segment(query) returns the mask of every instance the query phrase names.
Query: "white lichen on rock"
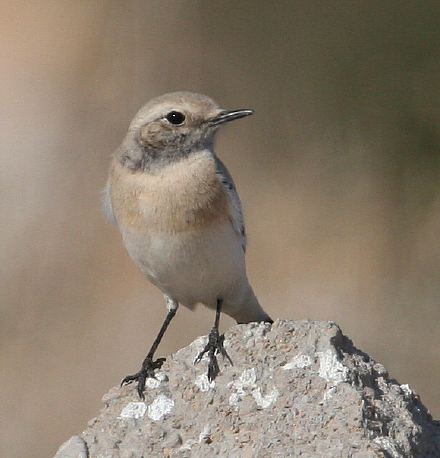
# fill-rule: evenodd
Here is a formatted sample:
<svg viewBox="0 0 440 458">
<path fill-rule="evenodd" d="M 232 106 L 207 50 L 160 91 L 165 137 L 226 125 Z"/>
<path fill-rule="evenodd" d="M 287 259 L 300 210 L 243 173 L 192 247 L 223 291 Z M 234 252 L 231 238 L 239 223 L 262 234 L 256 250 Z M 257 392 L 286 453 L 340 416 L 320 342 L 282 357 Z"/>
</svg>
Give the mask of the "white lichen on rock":
<svg viewBox="0 0 440 458">
<path fill-rule="evenodd" d="M 304 354 L 299 354 L 289 362 L 284 365 L 283 368 L 285 370 L 302 369 L 310 366 L 314 363 L 313 362 L 312 358 L 308 355 Z"/>
<path fill-rule="evenodd" d="M 147 405 L 143 402 L 129 402 L 122 410 L 120 416 L 122 418 L 127 418 L 136 419 L 143 418 L 147 409 Z"/>
<path fill-rule="evenodd" d="M 348 380 L 348 369 L 343 366 L 336 353 L 333 349 L 329 349 L 323 352 L 316 352 L 319 359 L 319 376 L 330 382 L 339 383 L 344 382 Z"/>
<path fill-rule="evenodd" d="M 147 407 L 147 415 L 151 420 L 156 421 L 161 420 L 164 416 L 168 414 L 173 410 L 174 406 L 174 401 L 165 395 L 161 394 Z"/>
</svg>

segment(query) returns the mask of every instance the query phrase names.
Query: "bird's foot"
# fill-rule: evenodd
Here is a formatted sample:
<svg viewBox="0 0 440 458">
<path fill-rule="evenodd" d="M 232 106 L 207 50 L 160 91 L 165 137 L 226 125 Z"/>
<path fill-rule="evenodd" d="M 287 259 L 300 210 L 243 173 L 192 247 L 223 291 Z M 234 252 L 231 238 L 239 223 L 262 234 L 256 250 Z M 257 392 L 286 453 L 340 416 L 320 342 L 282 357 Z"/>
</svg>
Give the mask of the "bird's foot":
<svg viewBox="0 0 440 458">
<path fill-rule="evenodd" d="M 121 382 L 121 386 L 137 381 L 137 390 L 140 398 L 144 400 L 144 391 L 147 378 L 155 378 L 155 370 L 160 369 L 164 362 L 166 358 L 160 358 L 154 361 L 148 355 L 143 362 L 142 366 L 139 372 L 135 374 L 126 376 Z"/>
<path fill-rule="evenodd" d="M 208 353 L 209 360 L 208 365 L 208 373 L 207 375 L 210 382 L 215 379 L 220 371 L 217 360 L 216 355 L 218 352 L 225 358 L 233 365 L 232 361 L 225 349 L 223 344 L 224 340 L 224 335 L 219 335 L 218 329 L 214 326 L 211 330 L 208 337 L 208 342 L 203 350 L 199 354 L 195 360 L 195 364 L 196 363 L 200 362 L 203 357 L 205 353 Z"/>
</svg>

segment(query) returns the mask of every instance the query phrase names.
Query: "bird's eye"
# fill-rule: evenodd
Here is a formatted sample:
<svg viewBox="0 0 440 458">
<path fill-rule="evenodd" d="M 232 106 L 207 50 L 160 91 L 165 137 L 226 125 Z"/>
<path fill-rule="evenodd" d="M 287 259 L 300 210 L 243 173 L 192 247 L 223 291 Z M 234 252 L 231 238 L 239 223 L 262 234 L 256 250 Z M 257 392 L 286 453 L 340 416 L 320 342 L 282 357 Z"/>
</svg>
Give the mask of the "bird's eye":
<svg viewBox="0 0 440 458">
<path fill-rule="evenodd" d="M 185 116 L 183 113 L 176 111 L 170 111 L 165 117 L 165 119 L 169 122 L 174 125 L 178 125 L 182 124 L 185 120 Z"/>
</svg>

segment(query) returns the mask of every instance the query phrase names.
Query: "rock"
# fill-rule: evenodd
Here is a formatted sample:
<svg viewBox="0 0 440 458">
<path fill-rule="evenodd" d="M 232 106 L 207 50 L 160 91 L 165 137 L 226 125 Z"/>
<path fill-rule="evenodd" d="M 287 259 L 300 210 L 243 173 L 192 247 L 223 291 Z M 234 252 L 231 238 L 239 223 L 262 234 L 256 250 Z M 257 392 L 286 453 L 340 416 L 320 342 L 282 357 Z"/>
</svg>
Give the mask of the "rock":
<svg viewBox="0 0 440 458">
<path fill-rule="evenodd" d="M 88 458 L 88 452 L 87 445 L 83 439 L 78 435 L 73 436 L 67 441 L 59 447 L 59 449 L 54 458 Z"/>
<path fill-rule="evenodd" d="M 89 426 L 79 437 L 75 436 L 57 451 L 56 458 L 88 457 L 123 458 L 159 457 L 236 458 L 267 457 L 337 457 L 368 458 L 379 457 L 432 458 L 440 456 L 440 424 L 432 419 L 424 405 L 408 385 L 402 385 L 389 378 L 385 368 L 354 347 L 351 341 L 343 335 L 337 325 L 331 322 L 293 321 L 278 321 L 272 325 L 255 323 L 235 326 L 225 334 L 225 347 L 235 365 L 219 357 L 221 372 L 213 382 L 208 382 L 206 360 L 194 365 L 194 360 L 206 343 L 206 337 L 199 338 L 167 359 L 157 377 L 148 381 L 144 401 L 140 400 L 133 385 L 113 389 L 102 399 L 105 405 L 99 416 L 89 422 Z M 74 455 L 68 445 L 75 437 L 82 440 L 88 455 Z"/>
</svg>

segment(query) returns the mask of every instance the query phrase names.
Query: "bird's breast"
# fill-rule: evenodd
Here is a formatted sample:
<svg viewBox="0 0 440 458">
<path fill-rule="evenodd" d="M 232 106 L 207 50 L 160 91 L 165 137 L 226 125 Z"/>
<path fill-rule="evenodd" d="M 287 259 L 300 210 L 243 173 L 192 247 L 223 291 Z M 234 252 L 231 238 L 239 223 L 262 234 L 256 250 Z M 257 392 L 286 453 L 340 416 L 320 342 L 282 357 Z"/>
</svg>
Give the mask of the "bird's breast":
<svg viewBox="0 0 440 458">
<path fill-rule="evenodd" d="M 191 230 L 197 230 L 221 224 L 230 218 L 230 212 L 228 198 L 224 189 L 216 174 L 216 166 L 214 157 L 206 152 L 202 152 L 176 162 L 167 164 L 154 173 L 140 170 L 132 170 L 125 167 L 115 158 L 110 169 L 109 186 L 112 208 L 121 230 L 169 232 L 173 233 Z"/>
</svg>

